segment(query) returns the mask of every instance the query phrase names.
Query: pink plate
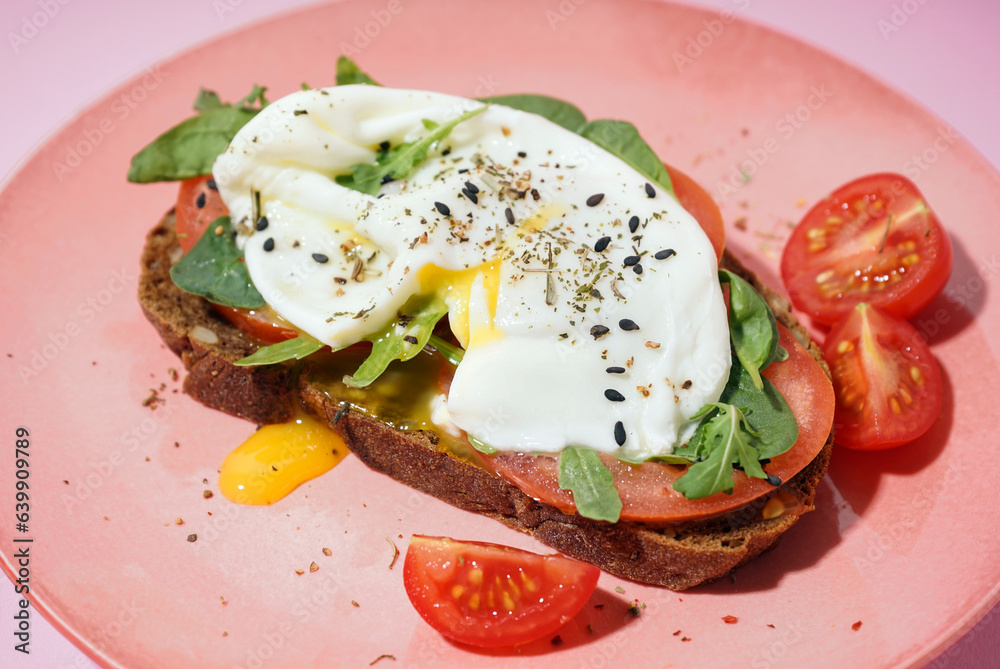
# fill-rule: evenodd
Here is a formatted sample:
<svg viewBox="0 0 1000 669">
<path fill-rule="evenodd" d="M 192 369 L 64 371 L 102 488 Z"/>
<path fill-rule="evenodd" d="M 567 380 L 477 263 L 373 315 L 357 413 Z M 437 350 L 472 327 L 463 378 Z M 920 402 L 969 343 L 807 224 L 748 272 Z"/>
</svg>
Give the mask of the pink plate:
<svg viewBox="0 0 1000 669">
<path fill-rule="evenodd" d="M 592 666 L 913 667 L 930 660 L 998 601 L 1000 537 L 992 511 L 1000 460 L 990 416 L 1000 385 L 995 347 L 1000 301 L 993 296 L 1000 213 L 1000 180 L 994 170 L 944 123 L 855 69 L 777 33 L 690 8 L 650 2 L 564 2 L 548 15 L 533 2 L 400 4 L 378 0 L 313 8 L 223 37 L 150 70 L 82 113 L 29 160 L 0 196 L 5 297 L 3 431 L 9 445 L 0 508 L 14 509 L 13 434 L 19 424 L 31 432 L 31 515 L 28 533 L 0 522 L 4 572 L 11 576 L 14 538 L 33 538 L 31 596 L 35 607 L 100 664 L 111 667 L 252 667 L 363 666 L 387 653 L 406 666 Z M 899 171 L 915 180 L 952 234 L 956 266 L 946 293 L 913 322 L 928 336 L 945 375 L 945 410 L 932 432 L 907 448 L 872 454 L 839 451 L 818 496 L 819 510 L 805 517 L 776 549 L 739 571 L 734 579 L 679 594 L 602 576 L 594 602 L 560 632 L 561 646 L 544 640 L 513 652 L 478 654 L 446 642 L 421 621 L 406 599 L 388 538 L 403 551 L 412 532 L 500 542 L 545 552 L 545 547 L 490 520 L 454 509 L 369 471 L 353 458 L 270 508 L 234 507 L 217 492 L 216 473 L 223 458 L 254 426 L 203 408 L 180 393 L 168 370 L 181 367 L 146 322 L 134 298 L 143 235 L 173 203 L 175 185 L 130 186 L 124 179 L 130 155 L 187 114 L 199 85 L 236 100 L 258 81 L 279 95 L 309 84 L 330 85 L 336 57 L 345 49 L 384 84 L 479 96 L 535 90 L 573 101 L 592 117 L 628 117 L 660 153 L 704 183 L 724 207 L 732 248 L 777 286 L 776 261 L 791 222 L 835 186 L 868 172 Z M 155 409 L 143 405 L 152 388 L 166 400 Z M 633 598 L 646 605 L 637 619 L 625 613 Z"/>
</svg>

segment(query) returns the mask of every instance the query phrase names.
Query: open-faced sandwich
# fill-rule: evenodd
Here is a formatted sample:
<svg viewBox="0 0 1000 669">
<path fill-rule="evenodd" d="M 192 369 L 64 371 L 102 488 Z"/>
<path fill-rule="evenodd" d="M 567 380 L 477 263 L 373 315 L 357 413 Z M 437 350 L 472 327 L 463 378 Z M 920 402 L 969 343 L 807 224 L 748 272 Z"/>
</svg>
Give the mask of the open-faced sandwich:
<svg viewBox="0 0 1000 669">
<path fill-rule="evenodd" d="M 625 578 L 680 590 L 721 576 L 771 547 L 812 505 L 829 460 L 834 399 L 825 365 L 783 299 L 761 283 L 726 251 L 719 209 L 695 182 L 661 162 L 630 123 L 587 119 L 571 104 L 531 94 L 476 101 L 438 93 L 383 88 L 342 60 L 336 87 L 302 90 L 267 105 L 260 89 L 236 105 L 203 91 L 196 104 L 199 114 L 165 133 L 133 159 L 131 181 L 182 181 L 178 204 L 148 235 L 138 296 L 151 323 L 188 369 L 184 390 L 205 405 L 263 424 L 287 422 L 304 412 L 340 436 L 367 466 L 458 507 L 488 515 L 561 551 Z"/>
</svg>

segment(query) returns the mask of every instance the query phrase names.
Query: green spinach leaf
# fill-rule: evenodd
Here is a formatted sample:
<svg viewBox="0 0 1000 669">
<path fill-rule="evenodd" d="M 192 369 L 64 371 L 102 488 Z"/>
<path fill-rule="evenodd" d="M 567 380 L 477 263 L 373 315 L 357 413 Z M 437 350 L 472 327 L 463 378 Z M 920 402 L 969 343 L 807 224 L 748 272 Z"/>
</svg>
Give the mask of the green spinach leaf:
<svg viewBox="0 0 1000 669">
<path fill-rule="evenodd" d="M 336 72 L 336 85 L 365 84 L 379 86 L 377 82 L 361 70 L 351 59 L 342 55 L 338 58 Z"/>
<path fill-rule="evenodd" d="M 376 195 L 385 180 L 397 180 L 407 178 L 417 165 L 425 160 L 430 149 L 448 136 L 456 125 L 483 112 L 488 106 L 483 106 L 465 113 L 443 125 L 436 125 L 427 136 L 419 140 L 402 144 L 380 153 L 374 164 L 357 164 L 352 167 L 350 173 L 337 176 L 336 182 L 345 187 L 371 195 Z"/>
<path fill-rule="evenodd" d="M 619 520 L 622 507 L 621 499 L 615 487 L 612 474 L 600 459 L 599 454 L 591 449 L 568 447 L 560 453 L 559 464 L 558 484 L 561 489 L 571 491 L 578 512 L 585 517 L 614 523 Z"/>
<path fill-rule="evenodd" d="M 263 346 L 252 354 L 233 363 L 238 366 L 249 366 L 273 364 L 293 359 L 297 360 L 307 356 L 321 349 L 323 344 L 310 336 L 303 334 L 296 338 L 284 341 L 268 346 Z"/>
<path fill-rule="evenodd" d="M 216 159 L 226 148 L 236 133 L 264 107 L 268 104 L 265 95 L 266 88 L 255 84 L 249 94 L 235 105 L 223 103 L 214 91 L 201 88 L 193 106 L 200 113 L 189 118 L 163 133 L 132 158 L 127 177 L 129 182 L 142 183 L 183 180 L 209 174 Z"/>
<path fill-rule="evenodd" d="M 253 285 L 241 252 L 235 245 L 233 230 L 229 216 L 222 216 L 213 221 L 196 244 L 170 271 L 171 279 L 183 290 L 204 297 L 213 303 L 236 308 L 261 308 L 266 302 Z M 221 234 L 215 234 L 215 230 L 221 227 Z"/>
<path fill-rule="evenodd" d="M 579 134 L 586 124 L 585 115 L 575 106 L 570 103 L 544 95 L 532 94 L 515 94 L 510 95 L 479 98 L 481 102 L 493 103 L 536 114 L 573 132 Z"/>
<path fill-rule="evenodd" d="M 433 297 L 429 299 L 420 297 L 416 304 L 408 302 L 400 312 L 399 317 L 385 329 L 369 338 L 373 345 L 372 351 L 352 377 L 345 376 L 343 380 L 346 385 L 357 388 L 368 386 L 384 372 L 390 362 L 397 359 L 403 361 L 411 359 L 427 344 L 437 323 L 448 311 L 447 305 L 439 298 Z"/>
<path fill-rule="evenodd" d="M 640 173 L 672 194 L 673 190 L 672 183 L 662 161 L 640 135 L 636 127 L 629 122 L 616 120 L 595 120 L 588 123 L 579 131 L 580 135 L 622 159 Z"/>
<path fill-rule="evenodd" d="M 194 111 L 206 111 L 210 109 L 218 108 L 224 106 L 218 94 L 214 91 L 201 88 L 193 105 Z"/>
<path fill-rule="evenodd" d="M 758 389 L 763 388 L 760 372 L 774 360 L 777 353 L 779 337 L 775 318 L 766 301 L 744 280 L 726 269 L 719 269 L 720 283 L 729 283 L 729 325 L 732 344 L 737 356 Z"/>
<path fill-rule="evenodd" d="M 184 121 L 162 134 L 133 157 L 127 177 L 129 182 L 142 183 L 182 180 L 209 174 L 216 159 L 226 148 L 235 135 L 257 112 L 236 107 L 222 106 L 208 108 L 201 113 Z"/>
</svg>

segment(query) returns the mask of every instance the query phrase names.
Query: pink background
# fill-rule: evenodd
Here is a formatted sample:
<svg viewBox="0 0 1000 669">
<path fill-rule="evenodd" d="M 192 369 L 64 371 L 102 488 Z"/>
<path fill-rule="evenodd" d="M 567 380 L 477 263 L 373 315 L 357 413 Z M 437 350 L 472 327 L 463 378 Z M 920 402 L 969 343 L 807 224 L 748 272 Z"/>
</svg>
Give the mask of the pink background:
<svg viewBox="0 0 1000 669">
<path fill-rule="evenodd" d="M 304 0 L 180 0 L 138 3 L 121 0 L 93 0 L 89 3 L 53 0 L 4 0 L 0 13 L 4 42 L 0 49 L 0 77 L 7 95 L 0 135 L 0 172 L 5 180 L 54 131 L 103 94 L 145 68 L 195 44 L 289 9 L 314 4 Z M 691 4 L 731 10 L 740 18 L 768 25 L 825 49 L 903 91 L 940 116 L 982 152 L 994 167 L 1000 168 L 1000 83 L 995 69 L 1000 60 L 1000 45 L 993 34 L 1000 23 L 1000 4 L 982 0 L 928 3 L 924 0 L 851 0 L 835 4 L 803 3 L 792 0 L 700 0 Z M 0 666 L 91 668 L 95 666 L 37 615 L 33 617 L 31 657 L 14 652 L 8 626 L 17 603 L 11 586 L 0 587 Z M 1000 619 L 995 610 L 932 666 L 937 667 L 995 667 L 1000 645 Z M 559 0 L 541 0 L 539 7 L 558 10 Z M 899 29 L 884 33 L 879 26 L 891 25 L 895 16 Z"/>
</svg>

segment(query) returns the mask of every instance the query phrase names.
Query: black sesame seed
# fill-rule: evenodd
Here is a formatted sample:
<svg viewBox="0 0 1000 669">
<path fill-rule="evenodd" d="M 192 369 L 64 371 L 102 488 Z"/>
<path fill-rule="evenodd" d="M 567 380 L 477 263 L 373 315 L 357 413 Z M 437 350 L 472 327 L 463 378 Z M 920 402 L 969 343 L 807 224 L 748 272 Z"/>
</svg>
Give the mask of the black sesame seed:
<svg viewBox="0 0 1000 669">
<path fill-rule="evenodd" d="M 450 216 L 450 208 L 446 205 L 440 202 L 434 202 L 434 205 L 438 212 L 446 216 Z"/>
<path fill-rule="evenodd" d="M 463 169 L 459 169 L 458 172 L 460 174 L 464 174 L 469 172 L 470 171 L 469 168 L 461 168 Z"/>
<path fill-rule="evenodd" d="M 606 372 L 610 374 L 623 374 L 627 371 L 624 367 L 616 366 L 611 366 L 606 369 Z"/>
<path fill-rule="evenodd" d="M 673 249 L 663 249 L 665 250 L 658 251 L 654 254 L 654 258 L 658 260 L 662 260 L 667 259 L 677 254 Z"/>
<path fill-rule="evenodd" d="M 197 196 L 196 200 L 196 204 L 197 208 L 204 208 L 206 203 L 206 196 L 204 191 Z"/>
<path fill-rule="evenodd" d="M 512 225 L 515 223 L 515 218 L 512 210 L 509 206 L 505 210 L 505 216 L 508 223 Z"/>
<path fill-rule="evenodd" d="M 263 250 L 266 252 L 272 252 L 275 246 L 274 238 L 268 238 L 263 244 Z"/>
<path fill-rule="evenodd" d="M 620 392 L 614 389 L 608 389 L 604 391 L 604 396 L 609 400 L 613 402 L 622 402 L 626 399 Z"/>
<path fill-rule="evenodd" d="M 379 149 L 384 152 L 389 150 L 390 145 L 389 141 L 384 141 L 379 144 Z"/>
<path fill-rule="evenodd" d="M 648 181 L 645 185 L 645 192 L 649 198 L 654 198 L 656 194 L 654 188 Z"/>
<path fill-rule="evenodd" d="M 465 186 L 468 191 L 474 194 L 478 194 L 480 192 L 479 188 L 472 183 L 466 180 Z"/>
<path fill-rule="evenodd" d="M 632 269 L 635 274 L 638 275 L 642 274 L 643 270 L 643 268 L 641 264 L 636 264 Z"/>
<path fill-rule="evenodd" d="M 602 252 L 607 248 L 611 241 L 611 236 L 605 236 L 596 241 L 594 246 L 594 250 L 599 253 Z"/>
<path fill-rule="evenodd" d="M 526 152 L 522 151 L 520 151 L 516 154 L 521 158 L 526 158 Z"/>
<path fill-rule="evenodd" d="M 214 179 L 211 179 L 207 180 L 206 185 L 209 189 L 213 191 L 217 191 L 218 189 L 217 185 Z"/>
<path fill-rule="evenodd" d="M 587 206 L 594 207 L 601 203 L 604 197 L 604 193 L 601 193 L 590 196 L 586 201 Z"/>
<path fill-rule="evenodd" d="M 257 221 L 256 226 L 256 231 L 262 231 L 267 228 L 269 223 L 267 218 L 265 216 L 261 216 Z"/>
<path fill-rule="evenodd" d="M 478 196 L 472 192 L 467 189 L 463 189 L 462 194 L 468 198 L 473 204 L 478 204 Z"/>
<path fill-rule="evenodd" d="M 596 325 L 591 328 L 590 333 L 594 338 L 595 340 L 609 333 L 609 328 L 603 325 Z"/>
<path fill-rule="evenodd" d="M 416 337 L 411 335 L 408 335 L 403 337 L 404 341 L 413 345 L 415 345 L 419 343 L 417 338 Z"/>
<path fill-rule="evenodd" d="M 394 179 L 390 174 L 385 174 L 380 181 L 380 184 L 383 185 L 387 184 L 395 180 Z"/>
<path fill-rule="evenodd" d="M 633 215 L 630 219 L 628 225 L 629 225 L 629 229 L 632 234 L 636 233 L 639 226 L 640 221 L 638 215 Z"/>
<path fill-rule="evenodd" d="M 329 258 L 327 255 L 319 253 L 312 253 L 312 257 L 317 263 L 324 264 L 328 262 Z"/>
<path fill-rule="evenodd" d="M 448 156 L 451 152 L 452 151 L 451 147 L 447 147 L 449 148 L 444 149 L 441 154 L 443 156 Z"/>
<path fill-rule="evenodd" d="M 622 422 L 618 420 L 614 427 L 614 434 L 616 443 L 620 446 L 624 445 L 626 441 L 626 434 L 624 426 Z"/>
<path fill-rule="evenodd" d="M 691 388 L 692 386 L 692 382 L 691 380 L 687 380 L 682 384 L 681 388 L 686 390 Z"/>
<path fill-rule="evenodd" d="M 781 478 L 773 474 L 768 474 L 766 479 L 769 484 L 775 487 L 779 487 L 783 484 Z"/>
<path fill-rule="evenodd" d="M 625 258 L 623 262 L 624 266 L 628 267 L 636 265 L 640 262 L 641 258 L 637 255 L 633 255 Z"/>
<path fill-rule="evenodd" d="M 619 321 L 619 325 L 622 330 L 629 331 L 634 331 L 639 330 L 639 326 L 635 322 L 630 319 L 622 319 Z"/>
</svg>

